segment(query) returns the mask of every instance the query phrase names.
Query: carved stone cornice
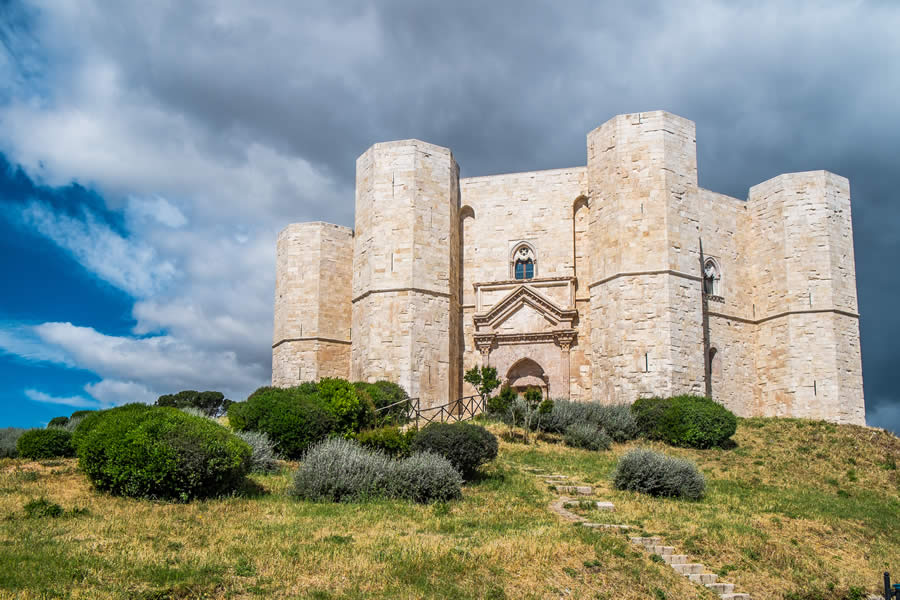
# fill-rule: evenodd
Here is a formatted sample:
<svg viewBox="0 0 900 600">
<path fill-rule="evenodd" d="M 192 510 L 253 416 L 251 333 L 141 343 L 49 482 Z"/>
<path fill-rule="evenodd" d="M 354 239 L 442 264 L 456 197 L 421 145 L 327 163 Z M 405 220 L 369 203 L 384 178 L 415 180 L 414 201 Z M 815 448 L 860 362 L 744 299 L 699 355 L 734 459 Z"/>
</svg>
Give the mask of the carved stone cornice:
<svg viewBox="0 0 900 600">
<path fill-rule="evenodd" d="M 495 327 L 522 304 L 527 304 L 531 306 L 551 322 L 554 326 L 562 324 L 564 328 L 569 328 L 577 317 L 577 309 L 563 309 L 554 302 L 528 285 L 521 285 L 494 305 L 487 313 L 473 315 L 473 320 L 476 328 Z"/>
<path fill-rule="evenodd" d="M 482 354 L 486 354 L 494 348 L 505 345 L 544 343 L 554 343 L 564 350 L 568 351 L 575 341 L 577 332 L 573 329 L 561 329 L 561 330 L 542 332 L 514 333 L 478 333 L 474 334 L 475 345 Z"/>
</svg>

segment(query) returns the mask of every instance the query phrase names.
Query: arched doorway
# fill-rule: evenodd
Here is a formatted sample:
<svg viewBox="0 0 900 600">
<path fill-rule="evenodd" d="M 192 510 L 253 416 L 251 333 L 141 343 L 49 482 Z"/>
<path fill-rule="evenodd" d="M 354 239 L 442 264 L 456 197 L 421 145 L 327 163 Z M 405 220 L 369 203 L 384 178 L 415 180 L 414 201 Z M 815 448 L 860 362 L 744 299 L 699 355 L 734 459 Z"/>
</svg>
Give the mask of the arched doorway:
<svg viewBox="0 0 900 600">
<path fill-rule="evenodd" d="M 536 387 L 540 389 L 544 398 L 549 398 L 549 379 L 540 365 L 530 358 L 523 358 L 512 365 L 507 373 L 506 382 L 517 392 L 522 393 L 529 388 Z"/>
</svg>

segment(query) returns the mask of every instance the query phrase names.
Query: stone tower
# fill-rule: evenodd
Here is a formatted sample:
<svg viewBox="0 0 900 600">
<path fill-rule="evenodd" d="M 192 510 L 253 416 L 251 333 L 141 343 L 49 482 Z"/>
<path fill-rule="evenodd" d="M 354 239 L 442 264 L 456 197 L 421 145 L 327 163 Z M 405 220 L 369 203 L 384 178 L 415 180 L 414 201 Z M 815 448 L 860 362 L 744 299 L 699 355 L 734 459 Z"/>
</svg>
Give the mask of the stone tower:
<svg viewBox="0 0 900 600">
<path fill-rule="evenodd" d="M 288 386 L 323 377 L 348 377 L 350 373 L 350 328 L 351 306 L 350 287 L 352 272 L 353 233 L 349 228 L 320 222 L 291 224 L 279 234 L 277 243 L 272 382 L 276 386 Z"/>
<path fill-rule="evenodd" d="M 703 394 L 704 366 L 702 325 L 697 168 L 694 123 L 663 111 L 618 116 L 588 134 L 589 235 L 591 244 L 590 309 L 592 354 L 593 398 L 609 402 L 630 402 L 643 395 Z"/>
<path fill-rule="evenodd" d="M 458 228 L 459 186 L 458 167 L 449 149 L 414 140 L 374 144 L 357 160 L 356 223 L 353 258 L 351 379 L 358 380 L 388 379 L 402 385 L 412 397 L 422 398 L 423 405 L 441 405 L 456 399 L 461 389 L 459 327 L 459 232 Z"/>
</svg>

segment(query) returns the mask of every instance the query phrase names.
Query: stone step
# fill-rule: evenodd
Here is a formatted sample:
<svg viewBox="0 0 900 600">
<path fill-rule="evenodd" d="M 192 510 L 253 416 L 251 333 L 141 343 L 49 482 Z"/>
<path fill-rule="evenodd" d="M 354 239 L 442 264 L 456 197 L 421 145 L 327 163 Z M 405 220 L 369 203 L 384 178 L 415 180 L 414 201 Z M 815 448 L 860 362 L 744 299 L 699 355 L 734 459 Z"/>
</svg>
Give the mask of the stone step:
<svg viewBox="0 0 900 600">
<path fill-rule="evenodd" d="M 734 590 L 734 584 L 730 583 L 720 583 L 708 583 L 704 586 L 721 595 L 726 594 L 731 594 Z"/>
<path fill-rule="evenodd" d="M 746 593 L 726 593 L 719 596 L 724 600 L 751 600 L 751 596 Z"/>
<path fill-rule="evenodd" d="M 645 546 L 652 545 L 661 545 L 662 541 L 661 537 L 632 537 L 630 539 L 633 544 Z"/>
<path fill-rule="evenodd" d="M 555 489 L 561 493 L 584 495 L 592 495 L 592 488 L 589 486 L 577 486 L 565 485 L 561 486 L 557 485 Z"/>
<path fill-rule="evenodd" d="M 540 475 L 544 477 L 545 477 L 546 480 L 564 480 L 568 479 L 568 476 L 564 475 L 554 474 L 550 474 L 552 475 Z"/>
<path fill-rule="evenodd" d="M 613 502 L 607 502 L 599 501 L 595 503 L 598 510 L 607 511 L 614 511 L 615 509 Z"/>
<path fill-rule="evenodd" d="M 631 528 L 627 525 L 615 524 L 604 524 L 589 522 L 582 522 L 581 525 L 585 527 L 600 529 L 619 530 L 625 531 Z"/>
<path fill-rule="evenodd" d="M 645 545 L 648 551 L 653 554 L 657 554 L 661 556 L 671 555 L 675 553 L 675 548 L 670 546 L 654 545 Z"/>
<path fill-rule="evenodd" d="M 712 573 L 702 573 L 698 574 L 689 574 L 688 577 L 692 582 L 706 585 L 716 583 L 718 576 Z"/>
<path fill-rule="evenodd" d="M 670 565 L 675 571 L 680 573 L 684 575 L 695 574 L 700 574 L 704 572 L 704 565 L 699 563 L 685 563 L 683 564 L 676 564 Z"/>
<path fill-rule="evenodd" d="M 689 562 L 689 558 L 688 555 L 676 554 L 669 554 L 665 555 L 660 555 L 667 564 L 685 564 Z"/>
</svg>

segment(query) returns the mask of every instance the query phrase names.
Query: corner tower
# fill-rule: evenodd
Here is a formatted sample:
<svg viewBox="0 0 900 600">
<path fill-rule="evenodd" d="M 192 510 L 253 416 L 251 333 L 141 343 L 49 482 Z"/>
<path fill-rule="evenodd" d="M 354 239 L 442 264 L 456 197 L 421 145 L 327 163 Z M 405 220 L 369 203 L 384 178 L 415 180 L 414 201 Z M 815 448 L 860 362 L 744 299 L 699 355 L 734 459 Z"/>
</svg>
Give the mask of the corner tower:
<svg viewBox="0 0 900 600">
<path fill-rule="evenodd" d="M 353 232 L 348 228 L 321 222 L 291 224 L 278 234 L 277 245 L 272 378 L 273 386 L 285 387 L 325 377 L 348 377 L 350 370 L 351 265 L 353 241 Z"/>
<path fill-rule="evenodd" d="M 589 237 L 591 249 L 590 317 L 592 336 L 592 395 L 595 400 L 611 402 L 632 402 L 641 396 L 704 392 L 704 363 L 695 123 L 663 111 L 644 113 L 619 115 L 588 134 L 587 170 L 590 201 Z"/>
<path fill-rule="evenodd" d="M 445 404 L 457 398 L 461 388 L 459 324 L 459 170 L 449 149 L 414 140 L 374 144 L 357 161 L 357 172 L 353 266 L 351 379 L 358 380 L 388 379 L 398 383 L 425 406 Z"/>
</svg>

